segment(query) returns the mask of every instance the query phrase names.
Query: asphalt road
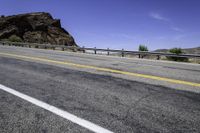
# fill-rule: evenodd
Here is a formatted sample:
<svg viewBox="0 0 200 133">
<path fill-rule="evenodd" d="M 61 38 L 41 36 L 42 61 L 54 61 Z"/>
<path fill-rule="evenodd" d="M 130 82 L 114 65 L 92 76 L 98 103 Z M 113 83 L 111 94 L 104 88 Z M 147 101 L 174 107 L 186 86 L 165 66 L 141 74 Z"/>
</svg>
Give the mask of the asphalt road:
<svg viewBox="0 0 200 133">
<path fill-rule="evenodd" d="M 0 84 L 4 85 L 22 93 L 37 99 L 89 121 L 113 132 L 126 133 L 139 132 L 167 132 L 172 133 L 183 132 L 187 133 L 192 132 L 200 133 L 200 87 L 173 83 L 169 82 L 119 74 L 100 71 L 87 68 L 73 67 L 68 65 L 18 58 L 0 54 Z M 194 83 L 200 83 L 200 65 L 194 64 L 177 63 L 158 61 L 154 61 L 133 59 L 101 56 L 63 52 L 23 48 L 4 46 L 0 46 L 0 53 L 5 53 L 42 58 L 63 61 L 69 61 L 75 63 L 112 69 L 162 77 L 178 80 L 188 81 Z M 20 132 L 29 133 L 38 132 L 92 132 L 83 127 L 46 110 L 18 97 L 8 93 L 0 89 L 0 133 L 14 132 L 12 133 Z"/>
</svg>

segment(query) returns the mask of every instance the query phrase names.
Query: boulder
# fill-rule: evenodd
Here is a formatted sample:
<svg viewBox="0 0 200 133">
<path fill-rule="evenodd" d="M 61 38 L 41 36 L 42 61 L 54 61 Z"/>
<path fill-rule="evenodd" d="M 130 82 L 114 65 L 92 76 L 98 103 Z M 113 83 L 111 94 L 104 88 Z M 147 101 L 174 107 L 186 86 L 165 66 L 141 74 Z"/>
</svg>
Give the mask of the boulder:
<svg viewBox="0 0 200 133">
<path fill-rule="evenodd" d="M 47 43 L 57 45 L 76 46 L 78 46 L 77 45 L 74 40 L 74 39 L 65 29 L 61 27 L 61 24 L 59 19 L 54 19 L 49 13 L 41 12 L 38 12 L 34 13 L 30 13 L 17 15 L 9 16 L 3 16 L 3 14 L 0 18 L 0 39 L 3 40 L 8 39 L 12 36 L 14 35 L 18 37 L 20 37 L 23 42 L 40 43 Z"/>
</svg>

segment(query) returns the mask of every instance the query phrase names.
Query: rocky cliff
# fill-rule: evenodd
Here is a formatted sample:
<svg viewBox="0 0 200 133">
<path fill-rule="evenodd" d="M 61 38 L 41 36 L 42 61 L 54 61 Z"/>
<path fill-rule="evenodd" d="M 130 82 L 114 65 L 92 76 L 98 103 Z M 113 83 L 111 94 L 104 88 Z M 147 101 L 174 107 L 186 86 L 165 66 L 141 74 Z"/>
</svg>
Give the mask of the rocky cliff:
<svg viewBox="0 0 200 133">
<path fill-rule="evenodd" d="M 36 12 L 38 13 L 33 13 L 23 14 L 11 16 L 1 16 L 0 19 L 0 40 L 6 40 L 14 37 L 24 42 L 39 43 L 47 43 L 60 45 L 73 46 L 77 46 L 73 38 L 66 30 L 61 27 L 61 24 L 59 19 L 55 19 L 48 13 L 40 12 Z"/>
</svg>

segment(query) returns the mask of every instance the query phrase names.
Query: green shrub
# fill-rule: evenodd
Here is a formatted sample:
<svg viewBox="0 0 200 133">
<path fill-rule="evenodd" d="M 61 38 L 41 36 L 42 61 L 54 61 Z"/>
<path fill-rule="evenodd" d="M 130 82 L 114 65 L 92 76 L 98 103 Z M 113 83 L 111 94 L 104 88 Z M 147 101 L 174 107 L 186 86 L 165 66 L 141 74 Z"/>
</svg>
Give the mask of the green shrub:
<svg viewBox="0 0 200 133">
<path fill-rule="evenodd" d="M 147 46 L 143 45 L 139 45 L 139 51 L 148 51 L 148 50 Z"/>
<path fill-rule="evenodd" d="M 173 48 L 168 51 L 171 53 L 173 53 L 179 55 L 179 54 L 183 54 L 182 49 L 180 48 Z"/>
<path fill-rule="evenodd" d="M 13 35 L 9 37 L 8 40 L 8 41 L 15 42 L 22 42 L 22 39 L 19 37 L 15 35 Z"/>
<path fill-rule="evenodd" d="M 0 39 L 0 41 L 6 42 L 10 40 L 7 39 Z"/>
<path fill-rule="evenodd" d="M 179 61 L 183 62 L 187 62 L 190 60 L 186 57 L 177 57 L 173 56 L 175 57 L 171 56 L 167 56 L 167 59 L 173 61 Z M 180 48 L 173 48 L 169 50 L 169 52 L 177 55 L 183 54 L 182 49 Z"/>
</svg>

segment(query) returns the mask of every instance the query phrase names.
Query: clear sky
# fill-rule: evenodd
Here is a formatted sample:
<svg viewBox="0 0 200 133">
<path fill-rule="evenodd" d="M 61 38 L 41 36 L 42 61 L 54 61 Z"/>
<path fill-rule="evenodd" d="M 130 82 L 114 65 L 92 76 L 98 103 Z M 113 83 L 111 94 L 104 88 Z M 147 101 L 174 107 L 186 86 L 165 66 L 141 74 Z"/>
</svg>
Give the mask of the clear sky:
<svg viewBox="0 0 200 133">
<path fill-rule="evenodd" d="M 75 39 L 78 45 L 87 47 L 110 48 L 120 49 L 123 48 L 130 50 L 137 50 L 139 44 L 145 44 L 151 50 L 162 48 L 182 47 L 183 48 L 196 47 L 200 46 L 200 0 L 0 0 L 0 14 L 5 15 L 11 15 L 30 12 L 48 12 L 52 14 L 54 18 L 58 18 L 61 19 L 62 26 L 68 31 L 70 32 Z"/>
</svg>

